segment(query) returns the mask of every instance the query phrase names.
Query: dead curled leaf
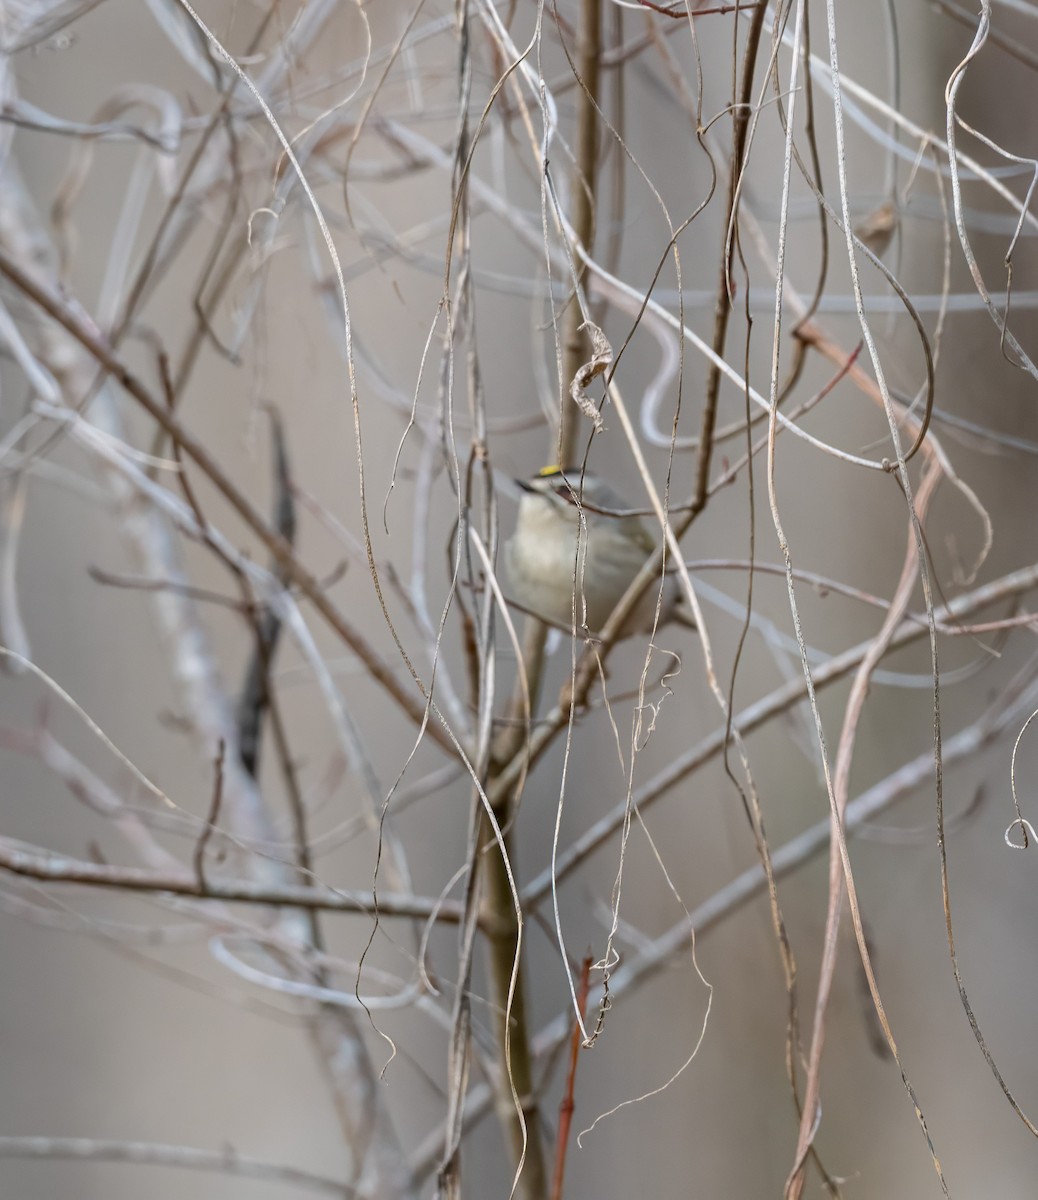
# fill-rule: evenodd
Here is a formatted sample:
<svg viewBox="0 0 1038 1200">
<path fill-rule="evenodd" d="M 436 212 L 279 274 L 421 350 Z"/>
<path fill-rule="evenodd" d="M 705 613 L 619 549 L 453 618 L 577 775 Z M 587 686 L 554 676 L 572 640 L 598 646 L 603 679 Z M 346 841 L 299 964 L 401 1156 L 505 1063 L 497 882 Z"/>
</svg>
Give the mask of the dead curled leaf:
<svg viewBox="0 0 1038 1200">
<path fill-rule="evenodd" d="M 570 394 L 583 415 L 593 422 L 596 432 L 600 432 L 603 427 L 602 417 L 596 403 L 588 394 L 587 389 L 594 379 L 606 371 L 613 363 L 613 351 L 611 345 L 601 329 L 589 320 L 580 327 L 587 330 L 591 340 L 593 353 L 591 359 L 580 367 L 576 373 L 570 387 Z"/>
</svg>

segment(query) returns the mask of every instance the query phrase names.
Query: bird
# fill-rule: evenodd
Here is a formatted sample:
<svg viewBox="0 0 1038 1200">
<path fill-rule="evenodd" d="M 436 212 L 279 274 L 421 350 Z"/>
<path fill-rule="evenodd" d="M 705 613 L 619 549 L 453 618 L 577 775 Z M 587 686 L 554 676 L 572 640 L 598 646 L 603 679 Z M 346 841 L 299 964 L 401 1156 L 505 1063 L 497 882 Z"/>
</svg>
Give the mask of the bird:
<svg viewBox="0 0 1038 1200">
<path fill-rule="evenodd" d="M 550 624 L 570 631 L 574 624 L 594 634 L 600 632 L 612 611 L 658 545 L 628 501 L 603 480 L 589 471 L 550 465 L 527 480 L 515 480 L 522 492 L 515 531 L 504 546 L 504 565 L 512 599 L 520 608 Z M 647 587 L 618 633 L 623 638 L 653 630 L 660 584 L 658 580 Z M 658 625 L 673 620 L 695 629 L 695 622 L 684 606 L 677 577 L 668 573 L 662 580 L 663 591 Z"/>
</svg>

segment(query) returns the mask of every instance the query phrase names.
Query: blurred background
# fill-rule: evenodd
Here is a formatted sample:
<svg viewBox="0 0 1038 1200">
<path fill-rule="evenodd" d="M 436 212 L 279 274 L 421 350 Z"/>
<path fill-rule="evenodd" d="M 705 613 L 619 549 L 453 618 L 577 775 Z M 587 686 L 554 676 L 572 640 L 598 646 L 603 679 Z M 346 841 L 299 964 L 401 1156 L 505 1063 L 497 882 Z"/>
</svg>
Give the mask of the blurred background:
<svg viewBox="0 0 1038 1200">
<path fill-rule="evenodd" d="M 111 349 L 219 467 L 219 479 L 156 432 L 159 427 L 5 268 L 1 292 L 3 504 L 0 867 L 22 849 L 57 875 L 71 862 L 266 884 L 442 897 L 449 922 L 225 903 L 0 873 L 0 1031 L 7 1063 L 0 1095 L 0 1188 L 6 1197 L 172 1197 L 305 1196 L 509 1196 L 516 1161 L 488 1095 L 504 1093 L 493 984 L 481 934 L 468 977 L 457 919 L 471 873 L 478 798 L 410 672 L 413 666 L 474 761 L 485 713 L 508 729 L 517 658 L 502 615 L 478 657 L 472 645 L 491 600 L 468 529 L 490 544 L 512 533 L 514 484 L 550 460 L 570 381 L 559 366 L 574 261 L 565 246 L 582 187 L 595 203 L 583 297 L 616 354 L 601 432 L 579 417 L 580 457 L 651 514 L 647 489 L 614 399 L 623 397 L 649 480 L 679 514 L 694 493 L 708 364 L 722 259 L 736 83 L 756 6 L 601 4 L 594 178 L 574 182 L 581 32 L 592 4 L 243 2 L 203 4 L 9 0 L 0 13 L 3 89 L 0 249 L 78 327 Z M 782 1196 L 795 1161 L 799 1116 L 786 1069 L 789 993 L 744 795 L 758 797 L 797 979 L 800 1042 L 809 1054 L 828 902 L 828 795 L 769 502 L 764 420 L 755 408 L 748 470 L 745 378 L 766 402 L 773 370 L 776 247 L 784 236 L 786 284 L 776 380 L 785 382 L 798 354 L 794 326 L 817 291 L 809 350 L 782 407 L 814 441 L 779 433 L 773 480 L 830 763 L 841 740 L 854 667 L 822 686 L 841 654 L 876 638 L 914 540 L 898 474 L 873 468 L 896 457 L 855 306 L 845 240 L 794 165 L 788 214 L 782 212 L 785 119 L 810 170 L 810 115 L 823 194 L 839 213 L 841 184 L 825 5 L 807 5 L 811 87 L 791 75 L 802 10 L 767 9 L 755 71 L 726 342 L 707 504 L 682 542 L 707 637 L 671 625 L 613 648 L 583 710 L 534 763 L 510 828 L 513 873 L 524 899 L 523 981 L 541 1141 L 551 1166 L 581 959 L 616 960 L 600 1037 L 578 1057 L 565 1196 Z M 961 621 L 1016 624 L 938 634 L 948 892 L 962 978 L 988 1048 L 1028 1120 L 1038 1105 L 1038 1060 L 1026 1043 L 1028 1000 L 1038 982 L 1028 932 L 1038 914 L 1030 853 L 1010 850 L 1012 744 L 1036 704 L 1028 593 L 1036 560 L 1034 387 L 1033 94 L 1038 32 L 1030 6 L 1001 2 L 956 94 L 960 160 L 950 169 L 945 88 L 978 34 L 972 8 L 835 4 L 850 218 L 913 302 L 936 368 L 928 435 L 907 473 L 942 472 L 923 521 L 934 607 L 962 603 Z M 882 655 L 858 724 L 847 792 L 876 806 L 854 810 L 850 853 L 865 934 L 890 1027 L 952 1195 L 1030 1196 L 1036 1142 L 985 1063 L 959 999 L 946 939 L 933 760 L 935 689 L 919 578 L 907 606 L 919 635 Z M 821 1111 L 805 1191 L 857 1197 L 941 1195 L 941 1182 L 873 1008 L 844 904 L 820 1077 Z M 253 612 L 275 602 L 269 550 L 218 482 L 228 479 L 266 520 L 287 496 L 295 506 L 295 557 L 363 641 L 349 645 L 294 582 L 268 679 L 273 704 L 254 777 L 238 763 L 243 683 L 257 656 Z M 927 405 L 924 343 L 903 301 L 858 248 L 866 318 L 907 451 Z M 549 634 L 539 714 L 551 712 L 585 640 Z M 459 1086 L 450 1069 L 459 988 L 471 999 L 471 1075 Z M 468 1091 L 458 1181 L 437 1177 L 455 1102 Z M 1020 740 L 1015 781 L 1026 818 L 1038 755 L 1033 727 Z M 743 722 L 752 789 L 726 728 L 712 676 Z M 559 940 L 549 880 L 555 842 L 568 868 L 557 889 Z M 580 839 L 612 812 L 612 828 L 586 852 Z M 275 412 L 289 465 L 278 478 Z"/>
</svg>

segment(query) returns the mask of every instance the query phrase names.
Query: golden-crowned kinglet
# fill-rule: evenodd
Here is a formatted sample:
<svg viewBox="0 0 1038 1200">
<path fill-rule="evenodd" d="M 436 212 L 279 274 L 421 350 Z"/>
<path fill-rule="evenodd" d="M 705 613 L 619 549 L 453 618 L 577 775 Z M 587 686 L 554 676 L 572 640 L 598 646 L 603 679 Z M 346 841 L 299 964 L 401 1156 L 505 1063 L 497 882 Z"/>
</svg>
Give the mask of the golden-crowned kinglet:
<svg viewBox="0 0 1038 1200">
<path fill-rule="evenodd" d="M 657 544 L 630 504 L 601 479 L 578 468 L 565 470 L 552 465 L 527 481 L 515 481 L 522 490 L 516 529 L 503 551 L 511 598 L 525 610 L 562 629 L 585 626 L 592 632 L 599 631 Z M 657 581 L 647 587 L 621 630 L 623 638 L 653 629 L 659 585 Z M 694 628 L 691 616 L 682 608 L 677 579 L 666 575 L 659 624 L 675 619 Z"/>
</svg>

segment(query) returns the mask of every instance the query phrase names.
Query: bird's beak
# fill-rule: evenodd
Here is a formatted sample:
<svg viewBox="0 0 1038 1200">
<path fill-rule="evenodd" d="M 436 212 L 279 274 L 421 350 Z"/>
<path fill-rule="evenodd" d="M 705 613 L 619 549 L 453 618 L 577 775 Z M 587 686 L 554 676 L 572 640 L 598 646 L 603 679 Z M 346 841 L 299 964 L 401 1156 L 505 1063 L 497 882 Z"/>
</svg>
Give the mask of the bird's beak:
<svg viewBox="0 0 1038 1200">
<path fill-rule="evenodd" d="M 520 490 L 527 493 L 535 493 L 537 489 L 534 488 L 528 481 L 515 478 L 513 478 L 513 481 Z"/>
</svg>

